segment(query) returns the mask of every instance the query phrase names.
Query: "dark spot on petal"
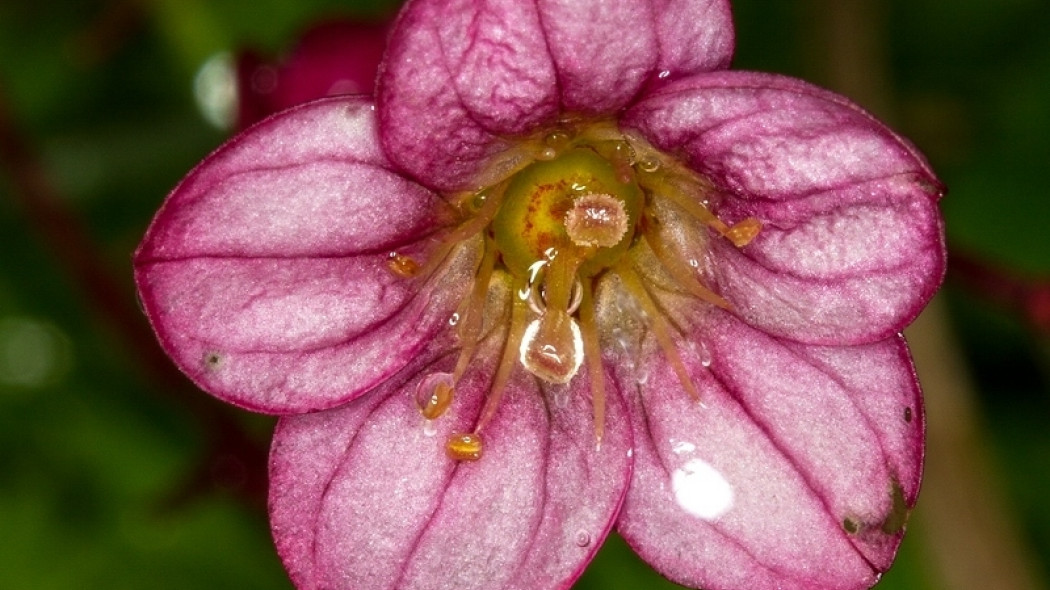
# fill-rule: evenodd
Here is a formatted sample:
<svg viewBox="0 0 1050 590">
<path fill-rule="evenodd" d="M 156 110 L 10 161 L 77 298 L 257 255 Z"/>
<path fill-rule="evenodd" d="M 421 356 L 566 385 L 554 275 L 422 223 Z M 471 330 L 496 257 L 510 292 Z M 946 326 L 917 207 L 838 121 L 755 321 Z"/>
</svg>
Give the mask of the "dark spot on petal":
<svg viewBox="0 0 1050 590">
<path fill-rule="evenodd" d="M 218 353 L 214 352 L 207 352 L 204 357 L 204 364 L 207 369 L 213 370 L 218 369 L 221 365 L 223 360 L 222 356 Z"/>
<path fill-rule="evenodd" d="M 892 501 L 892 507 L 890 512 L 882 523 L 881 528 L 882 532 L 886 534 L 892 535 L 900 533 L 904 528 L 909 512 L 909 508 L 904 497 L 904 492 L 898 481 L 893 481 L 893 486 L 891 491 Z"/>
<path fill-rule="evenodd" d="M 850 534 L 855 534 L 859 531 L 860 527 L 859 523 L 850 518 L 845 518 L 843 521 L 842 526 L 845 531 Z"/>
<path fill-rule="evenodd" d="M 911 407 L 906 407 L 904 411 L 904 419 L 905 421 L 910 423 L 912 421 L 913 417 L 913 411 Z"/>
</svg>

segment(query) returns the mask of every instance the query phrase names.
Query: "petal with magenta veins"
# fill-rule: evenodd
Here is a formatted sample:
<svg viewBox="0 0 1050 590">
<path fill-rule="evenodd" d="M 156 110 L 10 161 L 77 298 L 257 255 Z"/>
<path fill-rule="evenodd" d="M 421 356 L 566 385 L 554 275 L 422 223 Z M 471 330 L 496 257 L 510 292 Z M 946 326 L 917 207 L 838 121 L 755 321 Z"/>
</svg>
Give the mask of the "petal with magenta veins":
<svg viewBox="0 0 1050 590">
<path fill-rule="evenodd" d="M 786 201 L 825 191 L 845 189 L 862 182 L 899 176 L 911 178 L 929 199 L 936 200 L 942 193 L 941 185 L 915 147 L 843 97 L 795 79 L 764 73 L 728 71 L 694 75 L 669 85 L 643 98 L 626 112 L 621 121 L 625 127 L 636 129 L 650 142 L 667 152 L 684 154 L 687 164 L 714 182 L 729 197 Z"/>
<path fill-rule="evenodd" d="M 428 186 L 443 190 L 474 189 L 477 174 L 490 158 L 511 147 L 501 136 L 524 133 L 543 122 L 551 122 L 556 116 L 558 104 L 555 74 L 539 26 L 539 17 L 533 3 L 508 0 L 458 0 L 454 2 L 422 0 L 408 3 L 395 24 L 376 88 L 383 146 L 395 162 Z"/>
<path fill-rule="evenodd" d="M 409 282 L 390 272 L 388 257 L 392 249 L 425 257 L 426 238 L 440 226 L 441 199 L 393 172 L 376 146 L 374 115 L 368 103 L 358 99 L 329 99 L 288 111 L 264 122 L 219 149 L 187 177 L 168 197 L 135 255 L 136 280 L 146 312 L 166 350 L 196 383 L 220 398 L 254 410 L 275 413 L 299 412 L 329 407 L 350 399 L 401 367 L 454 310 L 464 276 L 442 284 Z M 469 259 L 453 270 L 469 273 Z"/>
<path fill-rule="evenodd" d="M 669 367 L 655 366 L 633 402 L 636 436 L 635 472 L 618 526 L 622 534 L 644 559 L 673 580 L 694 587 L 724 590 L 741 587 L 755 588 L 846 590 L 870 587 L 889 564 L 898 545 L 907 511 L 914 503 L 920 469 L 922 433 L 918 393 L 909 359 L 899 338 L 856 349 L 821 348 L 782 343 L 720 312 L 713 312 L 701 332 L 712 359 L 709 371 L 686 356 L 685 362 L 700 393 L 700 403 L 690 399 Z"/>
<path fill-rule="evenodd" d="M 525 134 L 553 123 L 561 112 L 589 115 L 611 115 L 628 105 L 658 72 L 665 69 L 678 75 L 723 67 L 731 58 L 733 39 L 728 3 L 722 0 L 687 3 L 677 0 L 625 0 L 612 4 L 591 0 L 457 0 L 453 2 L 418 0 L 409 3 L 396 22 L 377 88 L 384 148 L 395 162 L 430 187 L 446 190 L 476 189 L 480 172 L 499 154 L 513 148 L 504 137 Z"/>
<path fill-rule="evenodd" d="M 567 588 L 591 559 L 613 523 L 630 476 L 630 427 L 617 391 L 608 390 L 608 422 L 600 449 L 595 449 L 590 397 L 583 378 L 556 404 L 529 378 L 511 379 L 494 416 L 482 431 L 483 457 L 477 462 L 456 462 L 447 457 L 444 446 L 449 434 L 471 430 L 484 402 L 488 380 L 470 372 L 456 388 L 455 398 L 447 413 L 427 426 L 415 405 L 413 391 L 430 371 L 451 371 L 454 358 L 445 358 L 395 386 L 386 386 L 343 407 L 321 413 L 283 418 L 276 433 L 271 458 L 271 520 L 280 554 L 300 590 L 327 588 L 335 590 L 424 588 L 464 590 L 498 588 L 512 589 Z"/>
<path fill-rule="evenodd" d="M 722 72 L 695 76 L 657 91 L 626 115 L 627 124 L 664 150 L 685 154 L 689 165 L 715 183 L 714 212 L 728 223 L 754 216 L 764 225 L 756 238 L 742 250 L 719 239 L 708 242 L 718 289 L 745 320 L 774 334 L 805 342 L 825 344 L 874 342 L 894 334 L 915 317 L 939 285 L 944 273 L 943 233 L 936 205 L 941 186 L 912 146 L 845 99 L 802 82 L 764 74 Z"/>
<path fill-rule="evenodd" d="M 943 229 L 937 207 L 912 183 L 901 176 L 859 184 L 845 189 L 817 194 L 789 203 L 749 203 L 735 199 L 724 211 L 733 211 L 728 218 L 754 216 L 764 220 L 763 231 L 746 247 L 741 250 L 723 240 L 709 240 L 713 280 L 741 318 L 767 332 L 803 342 L 822 344 L 851 344 L 878 341 L 897 333 L 917 316 L 941 283 L 945 266 Z M 746 215 L 734 211 L 751 207 Z"/>
<path fill-rule="evenodd" d="M 543 28 L 541 34 L 546 41 L 556 69 L 562 107 L 568 111 L 589 114 L 611 114 L 626 106 L 634 97 L 655 69 L 660 50 L 657 34 L 657 20 L 651 0 L 620 0 L 613 4 L 596 0 L 537 0 Z"/>
</svg>

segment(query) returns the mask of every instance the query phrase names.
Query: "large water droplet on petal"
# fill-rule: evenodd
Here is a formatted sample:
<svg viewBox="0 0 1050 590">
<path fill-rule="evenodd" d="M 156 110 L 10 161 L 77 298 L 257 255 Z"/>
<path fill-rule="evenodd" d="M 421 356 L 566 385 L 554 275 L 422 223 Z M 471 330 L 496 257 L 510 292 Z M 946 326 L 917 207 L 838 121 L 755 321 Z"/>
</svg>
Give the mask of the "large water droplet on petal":
<svg viewBox="0 0 1050 590">
<path fill-rule="evenodd" d="M 705 520 L 714 520 L 729 511 L 735 501 L 732 487 L 723 475 L 711 465 L 699 459 L 691 459 L 672 474 L 671 485 L 676 501 L 683 510 L 692 515 Z"/>
<path fill-rule="evenodd" d="M 582 334 L 576 321 L 564 311 L 552 309 L 528 325 L 522 338 L 520 348 L 520 362 L 532 374 L 550 383 L 568 383 L 577 372 L 583 360 L 584 354 Z"/>
</svg>

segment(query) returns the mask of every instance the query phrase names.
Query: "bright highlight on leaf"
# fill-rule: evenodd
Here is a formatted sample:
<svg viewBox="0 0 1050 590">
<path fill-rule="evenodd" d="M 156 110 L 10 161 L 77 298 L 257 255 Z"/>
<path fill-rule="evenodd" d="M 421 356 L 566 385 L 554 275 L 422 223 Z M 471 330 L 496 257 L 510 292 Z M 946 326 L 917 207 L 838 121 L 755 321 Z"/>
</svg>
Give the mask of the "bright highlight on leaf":
<svg viewBox="0 0 1050 590">
<path fill-rule="evenodd" d="M 871 587 L 893 559 L 918 489 L 923 437 L 920 393 L 901 333 L 938 287 L 944 267 L 938 181 L 914 147 L 845 99 L 796 80 L 767 74 L 725 71 L 734 47 L 728 2 L 718 0 L 591 2 L 409 0 L 390 35 L 374 102 L 368 97 L 331 98 L 297 107 L 258 124 L 207 159 L 170 194 L 135 256 L 136 279 L 151 320 L 168 353 L 203 389 L 233 404 L 282 416 L 272 446 L 270 508 L 276 547 L 299 589 L 446 588 L 566 588 L 577 578 L 613 526 L 659 572 L 684 585 L 712 590 L 782 588 L 853 589 Z"/>
</svg>

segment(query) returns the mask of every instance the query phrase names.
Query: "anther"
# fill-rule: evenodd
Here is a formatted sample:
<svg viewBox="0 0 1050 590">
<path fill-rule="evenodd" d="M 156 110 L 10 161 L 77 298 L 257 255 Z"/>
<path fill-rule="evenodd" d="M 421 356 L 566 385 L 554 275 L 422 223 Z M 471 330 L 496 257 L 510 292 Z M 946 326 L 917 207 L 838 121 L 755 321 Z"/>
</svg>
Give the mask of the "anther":
<svg viewBox="0 0 1050 590">
<path fill-rule="evenodd" d="M 749 217 L 730 226 L 722 234 L 738 248 L 743 247 L 750 243 L 758 234 L 762 230 L 762 225 L 760 221 L 753 217 Z"/>
<path fill-rule="evenodd" d="M 416 276 L 420 269 L 420 264 L 410 257 L 399 254 L 395 252 L 390 252 L 388 259 L 388 268 L 396 275 L 403 278 L 410 278 Z"/>
<path fill-rule="evenodd" d="M 449 457 L 458 461 L 475 461 L 481 458 L 483 447 L 482 440 L 480 434 L 476 433 L 456 433 L 449 438 L 446 444 L 446 451 Z"/>
</svg>

